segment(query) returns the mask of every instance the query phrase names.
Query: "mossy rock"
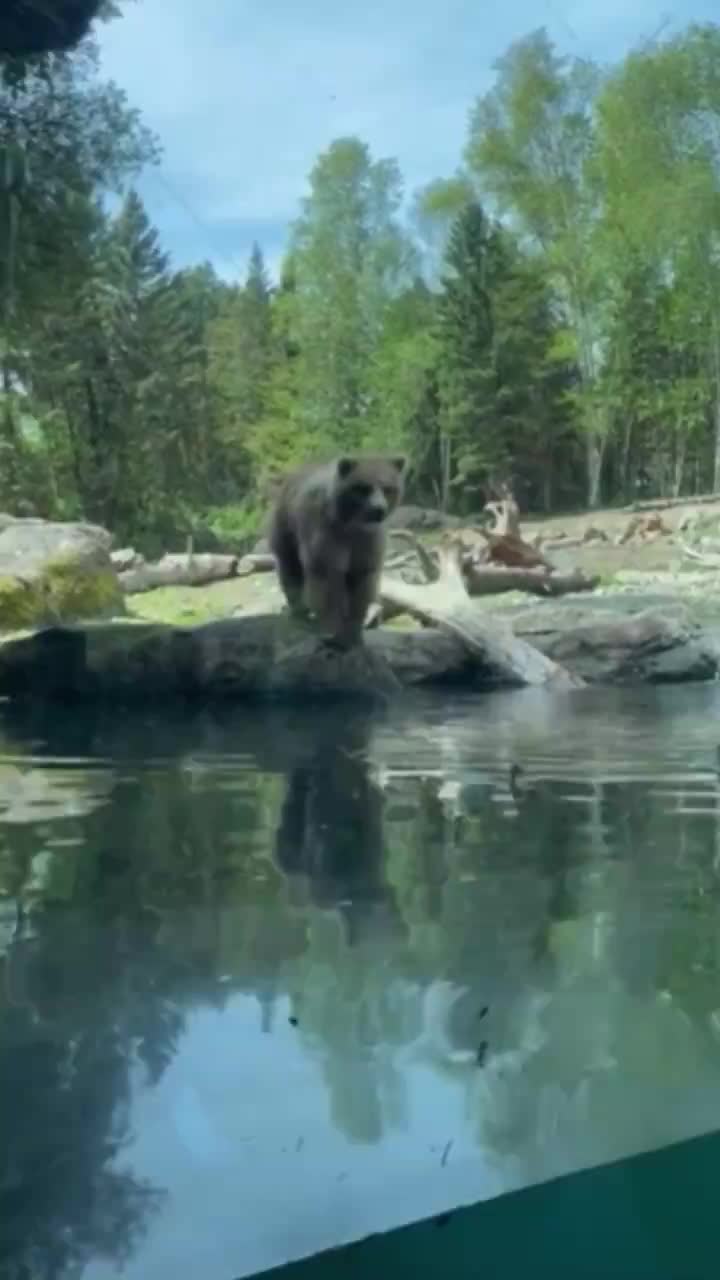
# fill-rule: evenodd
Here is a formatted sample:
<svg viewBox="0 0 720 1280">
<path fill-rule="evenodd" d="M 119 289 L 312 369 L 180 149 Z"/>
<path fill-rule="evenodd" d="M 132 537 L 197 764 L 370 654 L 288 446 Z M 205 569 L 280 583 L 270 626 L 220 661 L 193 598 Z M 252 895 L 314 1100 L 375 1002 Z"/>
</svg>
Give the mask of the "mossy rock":
<svg viewBox="0 0 720 1280">
<path fill-rule="evenodd" d="M 114 571 L 108 570 L 90 571 L 70 561 L 50 561 L 45 571 L 32 581 L 0 574 L 0 631 L 10 631 L 44 624 L 121 615 L 125 612 L 124 598 Z"/>
<path fill-rule="evenodd" d="M 110 537 L 104 530 L 89 525 L 52 523 L 38 520 L 17 520 L 0 531 L 0 631 L 9 631 L 48 624 L 122 615 L 125 611 L 124 597 L 109 555 Z"/>
</svg>

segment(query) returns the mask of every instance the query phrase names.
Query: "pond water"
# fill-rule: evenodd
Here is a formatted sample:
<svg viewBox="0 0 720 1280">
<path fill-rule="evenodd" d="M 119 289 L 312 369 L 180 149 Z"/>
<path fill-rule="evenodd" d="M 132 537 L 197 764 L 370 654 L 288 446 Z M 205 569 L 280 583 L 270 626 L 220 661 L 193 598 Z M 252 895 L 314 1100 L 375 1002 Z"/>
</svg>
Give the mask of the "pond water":
<svg viewBox="0 0 720 1280">
<path fill-rule="evenodd" d="M 9 1277 L 153 1280 L 229 1280 L 368 1232 L 720 1127 L 720 875 L 719 690 L 712 687 L 414 699 L 384 714 L 351 708 L 157 713 L 0 708 L 0 1274 Z"/>
</svg>

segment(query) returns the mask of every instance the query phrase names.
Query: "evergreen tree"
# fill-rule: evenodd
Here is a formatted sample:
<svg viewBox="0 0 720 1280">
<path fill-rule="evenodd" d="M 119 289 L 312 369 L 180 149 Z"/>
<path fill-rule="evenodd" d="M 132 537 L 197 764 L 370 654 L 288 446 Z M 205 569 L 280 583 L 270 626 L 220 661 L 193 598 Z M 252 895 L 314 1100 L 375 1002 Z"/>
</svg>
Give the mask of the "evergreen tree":
<svg viewBox="0 0 720 1280">
<path fill-rule="evenodd" d="M 551 510 L 559 495 L 566 502 L 574 500 L 583 463 L 582 439 L 571 411 L 571 399 L 579 380 L 577 365 L 568 350 L 567 332 L 559 322 L 559 308 L 539 261 L 523 252 L 516 239 L 504 228 L 497 229 L 489 264 L 488 283 L 493 315 L 493 338 L 488 386 L 489 399 L 484 428 L 486 437 L 496 440 L 495 451 L 500 472 L 511 479 L 523 508 Z"/>
<path fill-rule="evenodd" d="M 191 294 L 181 276 L 174 278 L 138 195 L 130 191 L 117 217 L 101 230 L 96 239 L 89 276 L 78 297 L 79 314 L 66 333 L 54 333 L 53 369 L 39 379 L 38 390 L 42 398 L 62 408 L 80 510 L 128 538 L 135 530 L 159 540 L 172 527 L 184 500 L 199 498 L 207 464 L 201 445 L 206 419 L 203 395 L 203 343 Z"/>
<path fill-rule="evenodd" d="M 279 286 L 271 300 L 270 321 L 273 357 L 266 386 L 263 416 L 249 433 L 248 444 L 261 496 L 267 496 L 277 473 L 303 460 L 311 452 L 307 437 L 300 429 L 298 362 L 300 350 L 297 337 L 297 279 L 293 255 L 288 253 L 282 262 Z"/>
<path fill-rule="evenodd" d="M 255 445 L 263 453 L 262 424 L 268 412 L 273 367 L 278 358 L 278 344 L 273 331 L 273 294 L 260 246 L 253 244 L 245 285 L 224 289 L 210 333 L 212 381 L 218 395 L 222 420 L 221 434 L 233 484 L 248 487 L 250 479 L 251 454 Z"/>
<path fill-rule="evenodd" d="M 524 503 L 549 508 L 552 502 L 555 467 L 561 442 L 567 447 L 570 426 L 565 402 L 574 374 L 572 363 L 556 348 L 557 326 L 551 295 L 537 263 L 527 257 L 507 230 L 488 220 L 478 202 L 470 202 L 453 222 L 446 252 L 446 271 L 438 306 L 439 452 L 443 461 L 446 502 L 453 487 L 461 491 L 455 505 L 477 506 L 479 493 L 491 491 L 498 481 L 511 477 L 521 486 Z"/>
<path fill-rule="evenodd" d="M 455 219 L 450 231 L 445 257 L 445 270 L 438 306 L 439 451 L 441 462 L 440 494 L 442 505 L 448 506 L 452 482 L 462 480 L 464 485 L 472 484 L 474 478 L 495 469 L 502 458 L 501 442 L 486 429 L 492 396 L 492 347 L 494 332 L 493 308 L 489 292 L 490 258 L 498 251 L 497 232 L 489 223 L 479 203 L 472 201 Z"/>
<path fill-rule="evenodd" d="M 260 246 L 255 242 L 252 249 L 245 286 L 239 296 L 240 354 L 240 408 L 244 422 L 251 426 L 259 422 L 265 410 L 268 391 L 268 384 L 274 353 L 271 308 L 272 292 Z"/>
</svg>

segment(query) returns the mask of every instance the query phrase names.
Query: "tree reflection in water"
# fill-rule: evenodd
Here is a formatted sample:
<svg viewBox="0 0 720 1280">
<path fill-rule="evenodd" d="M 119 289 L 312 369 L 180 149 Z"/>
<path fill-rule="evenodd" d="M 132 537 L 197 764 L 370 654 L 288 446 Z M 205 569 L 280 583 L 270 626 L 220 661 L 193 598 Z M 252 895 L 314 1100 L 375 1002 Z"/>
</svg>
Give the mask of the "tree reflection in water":
<svg viewBox="0 0 720 1280">
<path fill-rule="evenodd" d="M 516 1160 L 529 1175 L 622 1153 L 657 1123 L 648 1113 L 647 1082 L 662 1083 L 682 1105 L 670 1109 L 657 1134 L 662 1142 L 705 1124 L 710 1087 L 719 1067 L 716 1036 L 720 924 L 717 784 L 707 772 L 668 781 L 656 724 L 650 717 L 642 776 L 619 776 L 615 748 L 584 764 L 563 742 L 510 788 L 509 752 L 485 747 L 462 719 L 441 732 L 422 722 L 429 748 L 414 762 L 412 733 L 363 711 L 334 708 L 320 712 L 221 710 L 151 716 L 5 709 L 7 763 L 0 770 L 1 1007 L 0 1269 L 11 1277 L 79 1275 L 86 1259 L 129 1257 L 162 1208 L 164 1191 L 135 1177 L 125 1146 L 132 1137 L 133 1090 L 154 1087 L 182 1047 L 187 1016 L 198 1007 L 221 1009 L 238 992 L 257 996 L 259 1026 L 271 1033 L 276 1000 L 289 997 L 299 1040 L 325 1081 L 332 1123 L 353 1143 L 370 1144 L 408 1125 L 407 1065 L 420 1062 L 464 1092 L 467 1125 L 490 1160 Z"/>
</svg>

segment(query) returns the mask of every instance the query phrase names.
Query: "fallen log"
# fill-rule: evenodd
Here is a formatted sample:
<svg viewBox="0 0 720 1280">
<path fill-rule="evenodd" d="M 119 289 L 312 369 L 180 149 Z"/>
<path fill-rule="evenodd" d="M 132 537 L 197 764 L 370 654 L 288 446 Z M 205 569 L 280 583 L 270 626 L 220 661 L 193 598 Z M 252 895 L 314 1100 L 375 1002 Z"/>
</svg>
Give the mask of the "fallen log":
<svg viewBox="0 0 720 1280">
<path fill-rule="evenodd" d="M 199 586 L 232 578 L 238 575 L 238 557 L 229 555 L 210 554 L 190 555 L 167 554 L 157 562 L 140 564 L 118 573 L 118 579 L 125 594 L 138 594 L 161 587 L 174 586 Z"/>
<path fill-rule="evenodd" d="M 458 540 L 454 538 L 440 549 L 438 557 L 438 579 L 420 587 L 386 575 L 381 581 L 381 600 L 397 612 L 407 613 L 427 626 L 437 626 L 462 640 L 470 653 L 478 655 L 489 672 L 494 673 L 500 683 L 526 685 L 554 683 L 566 687 L 576 686 L 577 682 L 559 665 L 547 660 L 539 651 L 513 635 L 511 628 L 503 621 L 475 608 L 468 594 L 461 564 L 461 548 Z"/>
<path fill-rule="evenodd" d="M 547 599 L 561 597 L 568 594 L 592 591 L 597 586 L 599 579 L 595 576 L 589 576 L 577 569 L 566 572 L 556 571 L 550 574 L 538 569 L 515 569 L 489 564 L 478 564 L 463 556 L 462 563 L 463 576 L 469 597 L 476 598 L 502 594 L 513 591 L 519 591 Z M 375 606 L 369 615 L 367 626 L 374 626 L 381 622 L 387 622 L 408 611 L 407 604 L 409 598 L 404 590 L 407 584 L 389 574 L 382 577 L 379 604 Z"/>
<path fill-rule="evenodd" d="M 466 591 L 472 597 L 499 594 L 515 590 L 545 597 L 554 597 L 573 592 L 592 591 L 598 584 L 598 575 L 586 575 L 582 570 L 576 569 L 564 572 L 555 570 L 547 561 L 524 567 L 499 564 L 477 559 L 480 531 L 470 539 L 470 531 L 463 529 L 451 535 L 451 542 L 456 545 Z M 405 540 L 413 547 L 428 582 L 437 581 L 441 572 L 437 550 L 433 555 L 412 533 L 404 533 Z M 386 573 L 381 581 L 381 612 L 385 620 L 401 612 L 395 578 Z M 467 550 L 468 540 L 471 544 Z"/>
<path fill-rule="evenodd" d="M 623 510 L 628 511 L 638 511 L 673 508 L 679 506 L 701 504 L 720 504 L 720 493 L 710 493 L 701 495 L 688 495 L 683 497 L 659 498 L 652 500 L 638 500 L 627 505 Z"/>
<path fill-rule="evenodd" d="M 132 568 L 136 568 L 146 563 L 144 557 L 132 547 L 126 547 L 110 551 L 110 555 L 111 563 L 118 574 L 125 572 Z"/>
<path fill-rule="evenodd" d="M 658 511 L 653 511 L 645 516 L 637 514 L 631 518 L 618 540 L 618 545 L 623 545 L 636 540 L 647 540 L 649 536 L 661 534 L 667 537 L 672 532 L 664 522 Z"/>
<path fill-rule="evenodd" d="M 432 553 L 411 530 L 393 530 L 391 535 L 394 540 L 406 541 L 416 556 L 428 582 L 435 581 L 439 576 L 439 568 Z"/>
<path fill-rule="evenodd" d="M 265 572 L 274 571 L 276 567 L 276 561 L 274 555 L 270 552 L 258 552 L 256 551 L 242 556 L 238 562 L 237 571 L 237 576 L 247 576 L 259 572 Z"/>
<path fill-rule="evenodd" d="M 486 596 L 512 591 L 521 591 L 544 597 L 557 597 L 569 593 L 591 591 L 598 585 L 599 579 L 597 575 L 588 575 L 578 568 L 564 572 L 556 570 L 549 572 L 541 568 L 515 568 L 489 564 L 476 564 L 469 558 L 463 560 L 463 572 L 470 596 Z"/>
<path fill-rule="evenodd" d="M 540 545 L 544 551 L 553 551 L 558 550 L 563 551 L 569 549 L 576 549 L 582 547 L 584 544 L 582 536 L 571 535 L 561 538 L 556 537 L 545 540 L 541 538 Z"/>
</svg>

